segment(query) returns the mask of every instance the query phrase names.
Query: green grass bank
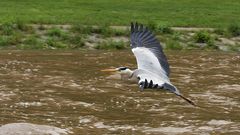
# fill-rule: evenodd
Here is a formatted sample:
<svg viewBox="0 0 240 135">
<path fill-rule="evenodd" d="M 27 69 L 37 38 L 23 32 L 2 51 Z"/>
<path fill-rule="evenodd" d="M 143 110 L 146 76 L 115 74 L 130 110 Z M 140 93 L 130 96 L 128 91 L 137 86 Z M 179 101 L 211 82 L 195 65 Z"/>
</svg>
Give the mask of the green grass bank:
<svg viewBox="0 0 240 135">
<path fill-rule="evenodd" d="M 210 27 L 225 28 L 232 23 L 240 24 L 240 0 L 198 0 L 200 1 L 192 0 L 117 0 L 76 0 L 4 0 L 0 0 L 0 23 L 9 22 L 18 20 L 30 24 L 76 24 L 99 25 L 128 25 L 132 21 L 137 21 L 143 23 L 153 22 L 159 25 L 192 27 Z"/>
</svg>

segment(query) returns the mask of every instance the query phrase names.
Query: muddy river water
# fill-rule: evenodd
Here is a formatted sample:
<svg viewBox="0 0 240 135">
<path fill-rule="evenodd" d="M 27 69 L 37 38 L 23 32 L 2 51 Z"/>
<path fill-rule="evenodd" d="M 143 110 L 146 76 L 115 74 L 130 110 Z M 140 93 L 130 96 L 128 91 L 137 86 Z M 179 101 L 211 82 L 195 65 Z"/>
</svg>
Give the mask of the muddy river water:
<svg viewBox="0 0 240 135">
<path fill-rule="evenodd" d="M 183 94 L 193 100 L 201 108 L 191 106 L 181 99 L 170 93 L 163 91 L 158 91 L 148 90 L 140 92 L 137 85 L 123 82 L 112 75 L 100 72 L 101 69 L 112 67 L 127 66 L 133 69 L 136 68 L 135 58 L 129 49 L 125 51 L 36 51 L 0 51 L 0 126 L 4 124 L 22 122 L 54 126 L 68 130 L 70 134 L 135 134 L 140 135 L 149 134 L 153 135 L 170 134 L 230 134 L 228 135 L 240 134 L 240 53 L 210 52 L 184 52 L 174 51 L 166 52 L 171 68 L 171 74 L 170 76 L 172 83 L 176 85 Z"/>
</svg>

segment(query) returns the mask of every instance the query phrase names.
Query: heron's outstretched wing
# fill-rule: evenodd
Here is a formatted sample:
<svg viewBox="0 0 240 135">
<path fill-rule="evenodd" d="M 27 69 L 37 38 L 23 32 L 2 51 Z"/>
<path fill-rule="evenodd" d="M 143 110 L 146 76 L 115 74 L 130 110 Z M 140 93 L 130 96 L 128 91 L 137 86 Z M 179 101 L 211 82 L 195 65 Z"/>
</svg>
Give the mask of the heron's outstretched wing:
<svg viewBox="0 0 240 135">
<path fill-rule="evenodd" d="M 135 24 L 131 23 L 131 47 L 134 54 L 137 60 L 138 68 L 138 69 L 142 69 L 153 73 L 159 75 L 159 76 L 168 78 L 170 73 L 169 66 L 166 57 L 163 52 L 162 48 L 159 41 L 157 39 L 147 28 L 142 25 Z"/>
</svg>

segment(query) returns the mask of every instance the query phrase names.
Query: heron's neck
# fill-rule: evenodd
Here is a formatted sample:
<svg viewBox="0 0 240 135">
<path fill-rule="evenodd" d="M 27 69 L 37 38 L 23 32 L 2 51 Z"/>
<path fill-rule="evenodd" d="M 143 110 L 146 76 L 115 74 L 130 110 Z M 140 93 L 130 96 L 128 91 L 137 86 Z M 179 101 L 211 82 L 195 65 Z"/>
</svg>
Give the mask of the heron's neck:
<svg viewBox="0 0 240 135">
<path fill-rule="evenodd" d="M 133 75 L 133 71 L 129 69 L 128 69 L 123 72 L 121 72 L 121 78 L 125 80 L 131 79 Z"/>
</svg>

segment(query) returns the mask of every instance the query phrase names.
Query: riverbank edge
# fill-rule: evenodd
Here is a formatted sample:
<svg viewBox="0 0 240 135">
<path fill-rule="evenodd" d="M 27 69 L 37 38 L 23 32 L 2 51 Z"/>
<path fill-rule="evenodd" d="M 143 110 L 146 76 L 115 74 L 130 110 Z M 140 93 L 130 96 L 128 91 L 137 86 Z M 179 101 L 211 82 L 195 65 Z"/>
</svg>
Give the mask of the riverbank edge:
<svg viewBox="0 0 240 135">
<path fill-rule="evenodd" d="M 129 48 L 129 35 L 130 35 L 128 26 L 109 26 L 105 25 L 101 26 L 73 25 L 33 24 L 26 24 L 19 22 L 15 23 L 6 23 L 0 25 L 0 49 L 13 50 L 37 49 L 48 50 L 65 49 L 63 50 L 84 49 L 88 49 L 92 50 L 97 49 L 110 50 L 114 49 L 117 50 L 122 49 Z M 181 27 L 158 26 L 154 24 L 147 24 L 147 26 L 157 37 L 161 43 L 164 49 L 171 50 L 212 50 L 229 51 L 233 51 L 240 52 L 240 34 L 234 35 L 234 31 L 240 30 L 240 27 L 236 26 L 231 26 L 225 29 L 209 28 Z M 232 30 L 231 32 L 231 27 L 236 27 Z"/>
</svg>

